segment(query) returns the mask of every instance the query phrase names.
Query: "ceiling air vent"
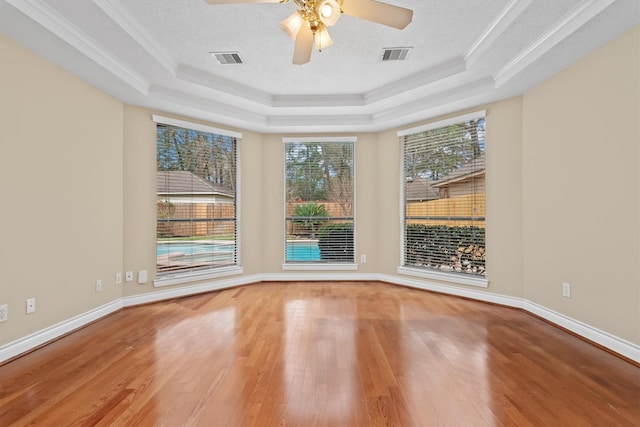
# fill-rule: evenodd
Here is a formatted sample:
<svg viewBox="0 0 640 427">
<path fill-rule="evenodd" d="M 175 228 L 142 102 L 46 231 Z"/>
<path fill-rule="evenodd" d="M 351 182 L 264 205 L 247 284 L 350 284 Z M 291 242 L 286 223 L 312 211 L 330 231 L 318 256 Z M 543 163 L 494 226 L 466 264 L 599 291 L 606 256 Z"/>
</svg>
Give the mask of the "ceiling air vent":
<svg viewBox="0 0 640 427">
<path fill-rule="evenodd" d="M 214 56 L 218 63 L 222 65 L 235 65 L 244 63 L 238 52 L 211 52 L 211 55 Z"/>
<path fill-rule="evenodd" d="M 381 58 L 381 62 L 394 61 L 402 61 L 407 59 L 408 55 L 412 48 L 408 47 L 401 48 L 387 48 L 383 49 L 383 52 Z"/>
</svg>

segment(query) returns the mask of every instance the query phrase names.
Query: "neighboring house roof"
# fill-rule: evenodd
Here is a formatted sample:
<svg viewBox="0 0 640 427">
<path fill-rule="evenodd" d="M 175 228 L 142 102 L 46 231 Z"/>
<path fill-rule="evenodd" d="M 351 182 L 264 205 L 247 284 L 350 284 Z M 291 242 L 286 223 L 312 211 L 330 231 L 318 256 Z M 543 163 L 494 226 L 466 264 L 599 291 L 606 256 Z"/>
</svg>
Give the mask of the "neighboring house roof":
<svg viewBox="0 0 640 427">
<path fill-rule="evenodd" d="M 439 199 L 439 191 L 433 187 L 433 181 L 419 177 L 408 178 L 406 182 L 405 191 L 407 201 L 424 201 Z"/>
<path fill-rule="evenodd" d="M 474 160 L 464 164 L 454 172 L 448 175 L 443 179 L 438 181 L 432 182 L 431 186 L 438 188 L 474 177 L 484 175 L 486 162 L 484 153 Z"/>
<path fill-rule="evenodd" d="M 188 171 L 158 171 L 156 180 L 157 184 L 157 193 L 162 194 L 213 194 L 222 195 L 230 197 L 234 197 L 233 192 L 219 185 L 203 179 Z"/>
</svg>

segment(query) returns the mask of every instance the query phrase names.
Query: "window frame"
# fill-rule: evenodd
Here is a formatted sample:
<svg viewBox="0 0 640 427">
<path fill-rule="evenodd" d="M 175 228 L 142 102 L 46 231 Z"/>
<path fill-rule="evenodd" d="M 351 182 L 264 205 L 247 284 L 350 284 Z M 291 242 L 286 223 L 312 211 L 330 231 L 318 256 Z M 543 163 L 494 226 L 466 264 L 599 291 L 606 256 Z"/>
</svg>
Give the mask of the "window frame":
<svg viewBox="0 0 640 427">
<path fill-rule="evenodd" d="M 283 237 L 283 261 L 281 266 L 282 270 L 297 271 L 341 271 L 358 270 L 358 265 L 356 261 L 357 247 L 356 231 L 357 227 L 356 220 L 356 214 L 357 210 L 356 201 L 356 158 L 357 136 L 337 136 L 325 137 L 308 136 L 304 137 L 282 137 L 283 149 L 283 159 L 286 155 L 286 144 L 291 143 L 337 143 L 351 143 L 353 148 L 353 160 L 352 173 L 353 179 L 352 202 L 353 242 L 354 255 L 352 262 L 324 262 L 318 261 L 304 262 L 286 261 L 286 248 L 287 230 L 286 225 L 287 221 L 286 208 L 287 203 L 286 158 L 283 170 L 283 204 L 284 214 L 283 218 L 284 222 Z"/>
<path fill-rule="evenodd" d="M 399 203 L 400 208 L 399 225 L 400 254 L 399 265 L 396 270 L 398 274 L 406 275 L 425 279 L 429 279 L 454 285 L 464 285 L 487 288 L 489 284 L 489 280 L 486 276 L 475 276 L 470 274 L 455 272 L 440 271 L 433 269 L 419 267 L 405 264 L 406 228 L 405 230 L 406 212 L 406 180 L 404 168 L 405 160 L 405 154 L 404 137 L 431 130 L 438 129 L 463 122 L 482 118 L 486 120 L 486 110 L 481 110 L 453 117 L 419 126 L 398 131 L 397 136 L 399 141 L 400 161 L 399 186 L 400 190 Z M 485 243 L 486 241 L 486 220 L 485 218 Z M 487 187 L 485 177 L 485 189 Z"/>
<path fill-rule="evenodd" d="M 241 263 L 242 258 L 241 241 L 241 234 L 242 230 L 241 223 L 241 162 L 240 149 L 242 137 L 242 133 L 215 127 L 153 114 L 152 119 L 156 126 L 161 125 L 171 126 L 218 135 L 230 137 L 235 139 L 235 253 L 235 263 L 232 265 L 195 270 L 189 270 L 167 273 L 159 275 L 156 268 L 153 283 L 154 287 L 160 287 L 186 283 L 202 280 L 212 279 L 242 274 L 243 270 Z M 154 254 L 157 249 L 157 238 L 154 248 Z"/>
</svg>

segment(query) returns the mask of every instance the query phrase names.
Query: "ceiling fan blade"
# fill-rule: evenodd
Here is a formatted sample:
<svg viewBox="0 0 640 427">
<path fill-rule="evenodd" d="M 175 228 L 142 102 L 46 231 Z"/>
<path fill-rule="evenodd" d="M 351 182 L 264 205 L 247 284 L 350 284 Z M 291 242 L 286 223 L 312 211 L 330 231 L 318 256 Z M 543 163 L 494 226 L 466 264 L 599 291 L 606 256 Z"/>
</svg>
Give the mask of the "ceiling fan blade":
<svg viewBox="0 0 640 427">
<path fill-rule="evenodd" d="M 310 61 L 314 39 L 313 33 L 312 32 L 308 25 L 302 25 L 299 30 L 296 37 L 295 44 L 293 59 L 293 64 L 301 65 L 306 63 Z"/>
<path fill-rule="evenodd" d="M 212 4 L 229 4 L 254 3 L 280 3 L 280 0 L 205 0 L 207 3 Z"/>
<path fill-rule="evenodd" d="M 413 12 L 412 10 L 372 0 L 345 0 L 341 8 L 345 14 L 377 23 L 399 29 L 405 28 L 412 20 Z"/>
</svg>

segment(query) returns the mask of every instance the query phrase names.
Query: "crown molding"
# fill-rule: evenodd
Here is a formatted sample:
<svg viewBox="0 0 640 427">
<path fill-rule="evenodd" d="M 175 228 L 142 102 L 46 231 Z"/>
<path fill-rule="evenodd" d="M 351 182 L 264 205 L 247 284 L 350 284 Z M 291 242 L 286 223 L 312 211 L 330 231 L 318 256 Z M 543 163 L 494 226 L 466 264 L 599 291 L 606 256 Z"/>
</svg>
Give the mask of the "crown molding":
<svg viewBox="0 0 640 427">
<path fill-rule="evenodd" d="M 417 89 L 419 87 L 426 86 L 465 71 L 467 67 L 463 57 L 457 57 L 425 70 L 420 71 L 403 79 L 398 80 L 392 83 L 373 90 L 364 95 L 367 105 L 388 99 L 402 93 Z"/>
<path fill-rule="evenodd" d="M 143 95 L 147 95 L 150 83 L 143 77 L 122 63 L 96 42 L 72 24 L 65 18 L 43 1 L 39 0 L 5 0 L 11 5 L 67 43 L 96 63 L 117 77 Z"/>
<path fill-rule="evenodd" d="M 493 91 L 495 88 L 495 83 L 492 78 L 488 77 L 460 86 L 403 104 L 394 108 L 390 108 L 373 116 L 377 121 L 387 121 L 410 115 L 417 112 L 444 105 L 453 102 L 471 98 L 486 93 Z"/>
<path fill-rule="evenodd" d="M 328 95 L 274 95 L 273 97 L 272 106 L 278 108 L 303 107 L 361 107 L 366 105 L 365 97 L 361 94 L 332 94 Z"/>
<path fill-rule="evenodd" d="M 178 66 L 176 73 L 176 78 L 183 81 L 219 92 L 260 104 L 266 106 L 272 106 L 274 101 L 272 95 L 260 90 L 252 88 L 246 85 L 228 80 L 207 72 L 186 66 L 182 64 Z"/>
<path fill-rule="evenodd" d="M 270 126 L 283 127 L 281 126 L 292 127 L 303 127 L 310 126 L 317 130 L 324 127 L 341 126 L 369 126 L 373 124 L 373 120 L 371 115 L 361 114 L 354 114 L 348 115 L 276 115 L 267 117 L 267 124 Z"/>
<path fill-rule="evenodd" d="M 568 13 L 552 27 L 497 72 L 494 76 L 496 83 L 496 87 L 499 88 L 522 72 L 525 68 L 537 60 L 550 50 L 568 37 L 581 27 L 617 0 L 584 0 Z"/>
<path fill-rule="evenodd" d="M 172 76 L 176 76 L 176 71 L 177 65 L 171 57 L 161 46 L 148 32 L 144 30 L 144 26 L 134 17 L 129 13 L 126 10 L 118 0 L 93 0 L 94 3 L 115 23 L 134 40 L 157 62 L 168 71 Z"/>
<path fill-rule="evenodd" d="M 464 59 L 468 67 L 476 62 L 491 46 L 500 36 L 515 20 L 519 16 L 525 11 L 534 0 L 512 0 L 497 17 L 487 28 L 484 32 L 476 41 L 465 55 Z"/>
<path fill-rule="evenodd" d="M 167 101 L 180 107 L 188 107 L 202 112 L 209 113 L 214 117 L 218 117 L 238 119 L 240 118 L 243 122 L 261 124 L 266 124 L 267 120 L 267 116 L 245 109 L 233 106 L 207 98 L 199 97 L 182 92 L 159 86 L 154 85 L 149 88 L 149 97 L 156 100 Z M 211 113 L 215 110 L 216 114 Z"/>
<path fill-rule="evenodd" d="M 334 108 L 325 113 L 317 111 L 313 114 L 280 114 L 273 110 L 268 114 L 259 114 L 248 108 L 240 107 L 160 86 L 151 86 L 148 98 L 170 103 L 179 108 L 174 113 L 186 114 L 180 110 L 187 108 L 189 113 L 203 119 L 226 122 L 245 129 L 260 132 L 274 132 L 291 130 L 302 131 L 307 127 L 311 131 L 336 131 L 352 128 L 364 131 L 369 130 L 380 130 L 398 124 L 398 120 L 410 117 L 414 118 L 421 113 L 429 110 L 433 115 L 443 111 L 453 102 L 462 102 L 490 92 L 495 88 L 494 79 L 487 77 L 437 93 L 370 114 L 362 114 L 360 109 L 345 109 L 342 114 L 337 114 Z"/>
</svg>

